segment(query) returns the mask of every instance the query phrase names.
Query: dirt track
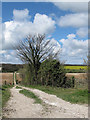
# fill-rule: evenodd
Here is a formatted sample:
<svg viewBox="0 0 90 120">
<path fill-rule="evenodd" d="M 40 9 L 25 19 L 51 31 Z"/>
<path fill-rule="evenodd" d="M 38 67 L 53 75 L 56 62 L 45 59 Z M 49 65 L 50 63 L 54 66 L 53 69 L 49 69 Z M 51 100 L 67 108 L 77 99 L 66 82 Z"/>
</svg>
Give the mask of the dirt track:
<svg viewBox="0 0 90 120">
<path fill-rule="evenodd" d="M 36 89 L 32 89 L 24 87 L 23 88 L 30 90 L 33 92 L 43 100 L 43 105 L 38 104 L 34 104 L 34 100 L 30 98 L 28 98 L 25 96 L 19 93 L 19 89 L 16 89 L 15 87 L 11 89 L 11 93 L 12 95 L 9 101 L 8 102 L 6 107 L 4 108 L 3 113 L 4 116 L 10 118 L 88 118 L 88 107 L 84 105 L 72 104 L 63 100 L 59 98 L 54 95 L 50 95 L 46 93 Z"/>
</svg>

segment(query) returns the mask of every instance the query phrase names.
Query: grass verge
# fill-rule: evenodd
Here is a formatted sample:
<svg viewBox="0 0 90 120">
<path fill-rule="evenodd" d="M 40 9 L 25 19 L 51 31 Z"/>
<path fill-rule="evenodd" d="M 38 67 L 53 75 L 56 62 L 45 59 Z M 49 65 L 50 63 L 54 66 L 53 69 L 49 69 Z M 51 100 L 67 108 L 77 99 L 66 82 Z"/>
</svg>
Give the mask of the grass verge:
<svg viewBox="0 0 90 120">
<path fill-rule="evenodd" d="M 42 103 L 41 99 L 37 98 L 39 97 L 37 96 L 32 92 L 28 90 L 24 89 L 22 90 L 19 91 L 19 92 L 30 98 L 32 98 L 36 101 L 33 103 L 37 103 L 41 104 Z"/>
<path fill-rule="evenodd" d="M 55 95 L 60 98 L 61 98 L 66 101 L 73 103 L 84 104 L 88 104 L 88 90 L 86 89 L 70 89 L 72 88 L 67 89 L 54 87 L 42 86 L 30 86 L 32 85 L 28 86 L 28 87 L 33 88 L 35 88 L 43 91 L 49 94 L 51 94 Z"/>
<path fill-rule="evenodd" d="M 10 92 L 10 88 L 14 87 L 11 85 L 3 85 L 2 88 L 2 107 L 4 107 L 6 103 L 9 99 L 11 94 Z"/>
</svg>

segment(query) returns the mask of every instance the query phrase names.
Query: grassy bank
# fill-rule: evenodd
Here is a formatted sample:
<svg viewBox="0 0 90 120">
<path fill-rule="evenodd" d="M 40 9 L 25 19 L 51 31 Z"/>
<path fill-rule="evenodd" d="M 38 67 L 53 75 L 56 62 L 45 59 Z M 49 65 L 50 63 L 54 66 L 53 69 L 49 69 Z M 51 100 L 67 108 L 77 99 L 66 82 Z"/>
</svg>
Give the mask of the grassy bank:
<svg viewBox="0 0 90 120">
<path fill-rule="evenodd" d="M 60 98 L 62 98 L 64 100 L 68 101 L 72 103 L 84 104 L 88 104 L 88 90 L 86 89 L 70 89 L 72 88 L 67 89 L 54 87 L 40 86 L 29 86 L 27 87 L 34 88 L 35 88 L 43 91 L 49 94 L 53 94 Z"/>
<path fill-rule="evenodd" d="M 9 99 L 11 94 L 10 92 L 10 88 L 14 87 L 10 85 L 3 85 L 2 88 L 2 107 L 4 107 L 6 103 Z"/>
<path fill-rule="evenodd" d="M 41 104 L 42 100 L 41 102 L 41 99 L 40 99 L 32 92 L 28 90 L 24 89 L 22 90 L 19 91 L 19 92 L 30 98 L 32 98 L 36 101 L 33 103 L 37 103 Z"/>
</svg>

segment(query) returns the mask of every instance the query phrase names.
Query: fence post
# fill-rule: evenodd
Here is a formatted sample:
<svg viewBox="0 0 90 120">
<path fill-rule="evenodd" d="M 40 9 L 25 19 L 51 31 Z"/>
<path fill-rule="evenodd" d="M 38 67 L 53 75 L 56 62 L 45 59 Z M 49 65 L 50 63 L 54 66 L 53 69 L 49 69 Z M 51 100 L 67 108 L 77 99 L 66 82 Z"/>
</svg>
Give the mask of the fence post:
<svg viewBox="0 0 90 120">
<path fill-rule="evenodd" d="M 14 72 L 14 85 L 16 85 L 16 72 Z"/>
</svg>

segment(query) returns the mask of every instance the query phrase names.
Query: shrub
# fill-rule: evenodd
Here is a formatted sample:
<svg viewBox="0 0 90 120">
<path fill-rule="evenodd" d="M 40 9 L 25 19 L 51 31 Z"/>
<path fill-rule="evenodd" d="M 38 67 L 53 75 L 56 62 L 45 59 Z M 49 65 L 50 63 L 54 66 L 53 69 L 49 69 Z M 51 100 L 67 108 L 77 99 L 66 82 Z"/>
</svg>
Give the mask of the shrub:
<svg viewBox="0 0 90 120">
<path fill-rule="evenodd" d="M 31 79 L 30 75 L 29 64 L 28 66 L 27 64 L 23 66 L 23 69 L 21 69 L 18 71 L 20 75 L 20 76 L 22 79 L 21 84 L 25 85 L 30 84 Z"/>
<path fill-rule="evenodd" d="M 63 65 L 61 65 L 59 61 L 55 60 L 47 60 L 42 63 L 38 72 L 38 81 L 39 79 L 38 84 L 46 85 L 47 86 L 53 86 L 62 87 L 63 85 L 63 83 L 64 85 L 66 81 L 65 72 Z"/>
<path fill-rule="evenodd" d="M 71 79 L 68 79 L 67 77 L 65 84 L 62 86 L 65 88 L 74 88 L 75 84 L 75 77 L 73 75 Z"/>
</svg>

